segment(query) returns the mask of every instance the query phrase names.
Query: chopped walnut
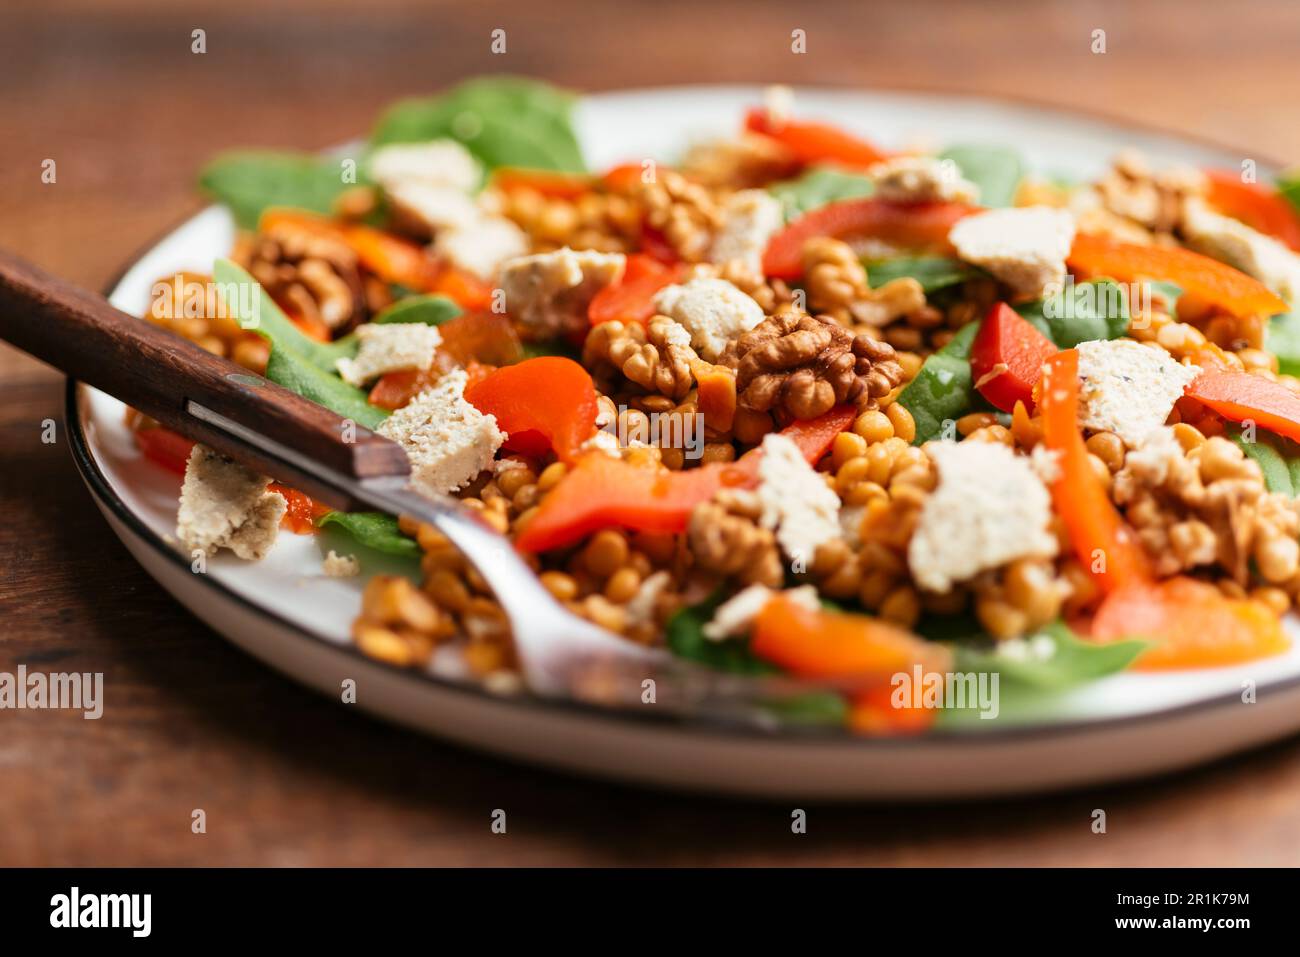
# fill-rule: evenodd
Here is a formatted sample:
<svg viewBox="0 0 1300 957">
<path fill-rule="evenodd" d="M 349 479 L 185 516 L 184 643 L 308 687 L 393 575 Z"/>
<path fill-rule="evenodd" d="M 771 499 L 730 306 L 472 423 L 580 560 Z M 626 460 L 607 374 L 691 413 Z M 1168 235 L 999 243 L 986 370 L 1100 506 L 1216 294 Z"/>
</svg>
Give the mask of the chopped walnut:
<svg viewBox="0 0 1300 957">
<path fill-rule="evenodd" d="M 355 253 L 342 242 L 286 224 L 278 224 L 254 236 L 249 255 L 248 272 L 278 301 L 286 303 L 302 316 L 322 322 L 332 330 L 344 331 L 363 321 L 368 313 L 366 290 Z"/>
<path fill-rule="evenodd" d="M 760 187 L 791 174 L 797 167 L 787 149 L 771 138 L 751 133 L 745 133 L 740 136 L 696 145 L 689 150 L 680 165 L 681 172 L 690 179 L 709 188 L 742 189 Z"/>
<path fill-rule="evenodd" d="M 1174 232 L 1181 220 L 1183 203 L 1187 197 L 1201 194 L 1205 188 L 1204 178 L 1197 170 L 1185 168 L 1173 168 L 1153 173 L 1144 156 L 1135 151 L 1129 150 L 1117 155 L 1108 173 L 1094 186 L 1103 206 L 1110 213 L 1136 223 L 1157 234 Z"/>
<path fill-rule="evenodd" d="M 677 322 L 666 316 L 653 316 L 645 328 L 635 323 L 607 322 L 596 326 L 587 337 L 584 347 L 583 362 L 590 368 L 603 360 L 614 366 L 629 380 L 646 389 L 675 400 L 683 399 L 693 386 L 692 364 L 700 361 L 690 343 L 690 334 Z"/>
<path fill-rule="evenodd" d="M 702 186 L 688 180 L 680 174 L 669 170 L 659 170 L 656 181 L 642 186 L 640 194 L 646 209 L 646 221 L 652 227 L 660 231 L 670 246 L 685 262 L 699 262 L 707 258 L 714 234 L 721 223 L 721 210 L 710 192 Z"/>
<path fill-rule="evenodd" d="M 856 324 L 879 328 L 907 315 L 918 312 L 927 305 L 924 290 L 916 279 L 909 277 L 895 279 L 876 289 L 870 289 L 867 272 L 854 252 L 847 244 L 829 237 L 820 237 L 808 241 L 802 249 L 810 311 L 829 314 L 843 324 Z"/>
<path fill-rule="evenodd" d="M 760 584 L 777 588 L 783 581 L 784 570 L 773 531 L 759 525 L 763 509 L 756 493 L 747 490 L 723 489 L 715 494 L 712 500 L 697 505 L 692 512 L 688 525 L 688 539 L 697 564 L 700 568 L 733 578 L 743 584 Z"/>
<path fill-rule="evenodd" d="M 766 314 L 782 311 L 795 310 L 794 293 L 784 280 L 778 279 L 767 279 L 763 274 L 741 260 L 732 260 L 722 264 L 702 263 L 692 264 L 685 272 L 682 283 L 701 278 L 714 278 L 726 280 L 755 300 Z"/>
<path fill-rule="evenodd" d="M 902 382 L 903 372 L 892 347 L 863 333 L 856 335 L 830 318 L 783 313 L 769 318 L 737 339 L 722 357 L 721 363 L 736 369 L 740 408 L 763 412 L 780 408 L 796 419 L 810 419 L 821 415 L 838 403 L 852 402 L 865 410 Z"/>
</svg>

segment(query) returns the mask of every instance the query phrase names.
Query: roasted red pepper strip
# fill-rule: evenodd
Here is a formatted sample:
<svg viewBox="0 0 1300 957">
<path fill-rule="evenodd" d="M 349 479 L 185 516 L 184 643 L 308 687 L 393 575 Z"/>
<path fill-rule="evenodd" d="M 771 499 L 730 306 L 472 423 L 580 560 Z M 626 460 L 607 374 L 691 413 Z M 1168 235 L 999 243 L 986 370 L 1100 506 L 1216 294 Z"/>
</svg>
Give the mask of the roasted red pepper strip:
<svg viewBox="0 0 1300 957">
<path fill-rule="evenodd" d="M 985 318 L 971 346 L 971 371 L 976 388 L 992 405 L 1005 412 L 1012 412 L 1017 401 L 1024 402 L 1028 411 L 1034 408 L 1033 390 L 1041 379 L 1043 364 L 1059 350 L 1053 342 L 1005 303 L 995 303 Z"/>
<path fill-rule="evenodd" d="M 492 172 L 491 185 L 504 192 L 530 190 L 548 198 L 574 200 L 591 191 L 596 183 L 595 178 L 589 175 L 514 167 L 502 167 Z"/>
<path fill-rule="evenodd" d="M 1275 188 L 1257 183 L 1245 183 L 1238 172 L 1206 170 L 1205 175 L 1209 185 L 1207 199 L 1210 205 L 1221 212 L 1239 220 L 1257 230 L 1273 237 L 1295 250 L 1300 250 L 1300 217 L 1293 206 Z"/>
<path fill-rule="evenodd" d="M 564 357 L 539 357 L 493 371 L 465 390 L 465 398 L 481 412 L 495 416 L 499 428 L 508 434 L 505 448 L 533 457 L 539 457 L 552 448 L 563 461 L 572 461 L 582 442 L 592 434 L 597 413 L 597 395 L 590 374 L 578 363 Z"/>
<path fill-rule="evenodd" d="M 873 198 L 840 200 L 812 210 L 788 225 L 770 240 L 763 257 L 763 269 L 767 276 L 796 281 L 803 273 L 802 252 L 808 239 L 824 236 L 836 238 L 876 237 L 910 248 L 949 251 L 948 233 L 954 223 L 980 209 L 963 203 L 930 202 L 922 203 L 895 203 Z"/>
<path fill-rule="evenodd" d="M 785 147 L 798 162 L 805 164 L 831 162 L 853 167 L 866 168 L 888 158 L 888 154 L 869 143 L 837 127 L 828 124 L 791 120 L 773 124 L 766 110 L 756 107 L 747 112 L 745 126 L 747 130 L 771 138 Z"/>
<path fill-rule="evenodd" d="M 1205 370 L 1187 388 L 1184 395 L 1202 403 L 1223 417 L 1234 422 L 1252 421 L 1265 430 L 1300 441 L 1300 397 L 1280 383 L 1257 375 L 1235 370 Z"/>
<path fill-rule="evenodd" d="M 604 287 L 595 294 L 588 307 L 588 315 L 592 326 L 611 321 L 645 324 L 655 313 L 653 302 L 655 296 L 661 289 L 676 282 L 682 275 L 682 268 L 668 266 L 647 255 L 635 254 L 628 257 L 624 276 L 619 282 Z"/>
<path fill-rule="evenodd" d="M 602 528 L 620 527 L 649 532 L 683 532 L 692 510 L 724 486 L 750 487 L 757 483 L 761 450 L 753 449 L 735 463 L 709 465 L 677 472 L 636 464 L 597 451 L 580 456 L 569 473 L 545 498 L 516 540 L 517 547 L 530 553 L 567 546 Z M 820 460 L 838 434 L 851 425 L 857 414 L 852 406 L 839 406 L 817 419 L 794 423 L 781 432 L 795 442 L 810 463 Z"/>
<path fill-rule="evenodd" d="M 1066 349 L 1048 360 L 1039 391 L 1038 407 L 1042 415 L 1045 447 L 1057 454 L 1058 476 L 1051 489 L 1055 510 L 1064 522 L 1079 562 L 1106 592 L 1151 580 L 1151 574 L 1145 553 L 1092 470 L 1088 452 L 1078 426 L 1078 352 Z"/>
<path fill-rule="evenodd" d="M 1239 317 L 1276 314 L 1287 311 L 1286 303 L 1257 280 L 1221 262 L 1183 248 L 1149 246 L 1120 242 L 1094 235 L 1078 234 L 1067 261 L 1073 270 L 1081 270 L 1090 276 L 1105 276 L 1124 282 L 1151 279 L 1174 282 L 1184 290 Z"/>
</svg>

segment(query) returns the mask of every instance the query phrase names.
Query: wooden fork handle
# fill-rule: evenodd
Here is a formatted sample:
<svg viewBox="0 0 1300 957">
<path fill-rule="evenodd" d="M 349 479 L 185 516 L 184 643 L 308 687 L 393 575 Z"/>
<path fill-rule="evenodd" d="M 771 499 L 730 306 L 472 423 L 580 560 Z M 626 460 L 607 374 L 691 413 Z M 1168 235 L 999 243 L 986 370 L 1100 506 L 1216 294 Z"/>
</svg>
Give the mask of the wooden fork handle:
<svg viewBox="0 0 1300 957">
<path fill-rule="evenodd" d="M 149 322 L 121 312 L 99 296 L 81 290 L 0 249 L 0 337 L 61 371 L 116 397 L 169 428 L 208 445 L 261 472 L 343 509 L 355 506 L 332 485 L 326 487 L 312 469 L 271 457 L 240 439 L 191 415 L 186 409 L 191 400 L 277 442 L 305 458 L 352 479 L 407 474 L 410 465 L 401 447 L 282 387 Z"/>
</svg>

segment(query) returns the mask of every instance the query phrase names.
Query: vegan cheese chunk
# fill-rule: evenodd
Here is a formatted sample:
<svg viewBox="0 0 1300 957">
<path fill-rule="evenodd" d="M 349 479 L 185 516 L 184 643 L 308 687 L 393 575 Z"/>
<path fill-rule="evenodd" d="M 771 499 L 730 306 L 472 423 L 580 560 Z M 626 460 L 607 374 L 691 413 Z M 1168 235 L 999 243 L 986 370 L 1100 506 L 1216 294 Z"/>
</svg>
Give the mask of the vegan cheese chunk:
<svg viewBox="0 0 1300 957">
<path fill-rule="evenodd" d="M 771 432 L 761 442 L 762 455 L 758 467 L 760 481 L 758 495 L 762 508 L 761 524 L 774 531 L 777 543 L 788 558 L 810 566 L 818 547 L 843 536 L 839 520 L 840 498 L 828 485 L 824 478 L 809 465 L 797 446 L 787 437 Z"/>
<path fill-rule="evenodd" d="M 275 542 L 280 522 L 287 509 L 287 502 L 281 494 L 267 490 L 268 479 L 200 444 L 195 444 L 187 461 L 178 511 L 176 535 L 189 549 L 198 549 L 209 555 L 225 547 L 244 560 L 260 560 Z"/>
<path fill-rule="evenodd" d="M 481 174 L 477 161 L 459 142 L 447 139 L 418 143 L 394 144 L 380 147 L 369 156 L 368 169 L 370 176 L 388 191 L 403 184 L 417 183 L 450 188 L 467 194 L 478 186 Z"/>
<path fill-rule="evenodd" d="M 1147 434 L 1163 425 L 1187 386 L 1202 371 L 1197 366 L 1181 364 L 1163 349 L 1124 339 L 1082 342 L 1077 346 L 1080 383 L 1079 423 L 1086 428 L 1115 432 L 1130 449 L 1139 446 Z"/>
<path fill-rule="evenodd" d="M 337 360 L 336 367 L 341 377 L 352 386 L 363 387 L 375 379 L 390 372 L 425 369 L 432 365 L 437 347 L 441 344 L 442 338 L 437 328 L 423 323 L 362 324 L 356 331 L 360 346 L 355 359 L 343 358 Z"/>
<path fill-rule="evenodd" d="M 750 632 L 757 617 L 769 600 L 779 594 L 786 596 L 808 610 L 818 610 L 820 606 L 815 586 L 806 585 L 782 591 L 774 590 L 760 584 L 753 584 L 740 591 L 717 607 L 711 620 L 702 627 L 704 637 L 714 641 L 720 641 Z"/>
<path fill-rule="evenodd" d="M 360 563 L 354 555 L 339 555 L 335 550 L 329 550 L 322 562 L 322 569 L 325 575 L 331 577 L 352 577 L 360 574 Z"/>
<path fill-rule="evenodd" d="M 458 369 L 444 375 L 434 387 L 422 393 L 379 425 L 378 433 L 401 444 L 412 462 L 411 484 L 418 491 L 432 495 L 446 494 L 463 487 L 490 466 L 505 438 L 492 415 L 484 415 L 464 398 L 467 376 L 464 370 Z"/>
<path fill-rule="evenodd" d="M 929 202 L 938 201 L 976 203 L 980 197 L 978 187 L 961 176 L 954 162 L 919 156 L 900 156 L 872 166 L 869 170 L 878 198 L 894 202 Z"/>
<path fill-rule="evenodd" d="M 983 268 L 1020 294 L 1041 298 L 1048 286 L 1062 284 L 1066 273 L 1066 259 L 1072 246 L 1075 229 L 1073 217 L 1067 211 L 1038 205 L 1037 207 L 994 209 L 960 219 L 950 230 L 949 238 L 962 260 Z"/>
<path fill-rule="evenodd" d="M 389 201 L 397 211 L 423 224 L 426 233 L 436 233 L 440 230 L 469 227 L 481 218 L 482 212 L 469 195 L 451 187 L 420 181 L 408 181 L 394 184 L 386 188 Z"/>
<path fill-rule="evenodd" d="M 784 214 L 781 202 L 765 190 L 751 189 L 738 191 L 727 197 L 722 206 L 722 225 L 712 244 L 709 257 L 713 262 L 723 264 L 738 260 L 750 269 L 761 274 L 763 253 L 772 235 L 784 226 Z"/>
<path fill-rule="evenodd" d="M 758 325 L 765 317 L 763 310 L 754 299 L 730 282 L 714 278 L 696 278 L 682 285 L 668 285 L 656 295 L 654 306 L 659 312 L 677 321 L 690 333 L 692 345 L 702 358 L 713 363 L 717 360 L 729 342 Z"/>
<path fill-rule="evenodd" d="M 1200 199 L 1190 199 L 1184 205 L 1183 229 L 1188 245 L 1205 254 L 1229 264 L 1254 277 L 1286 301 L 1294 304 L 1300 291 L 1300 257 L 1279 241 L 1255 230 L 1241 221 L 1210 211 Z"/>
<path fill-rule="evenodd" d="M 592 251 L 575 251 L 567 246 L 558 250 L 514 258 L 504 264 L 500 275 L 508 312 L 528 329 L 537 333 L 554 335 L 572 328 L 581 329 L 587 324 L 587 308 L 597 291 L 622 279 L 627 259 L 622 253 L 604 253 Z"/>
<path fill-rule="evenodd" d="M 1049 492 L 1025 456 L 1018 456 L 1002 443 L 979 441 L 935 441 L 923 446 L 938 468 L 939 483 L 924 502 L 908 551 L 908 563 L 915 580 L 927 590 L 942 593 L 984 571 L 1023 557 L 1051 557 L 1057 554 L 1057 540 L 1049 528 L 1052 514 Z"/>
<path fill-rule="evenodd" d="M 505 261 L 525 255 L 529 246 L 527 235 L 513 222 L 499 216 L 483 216 L 473 222 L 439 231 L 434 242 L 434 251 L 453 265 L 485 279 L 492 279 Z"/>
</svg>

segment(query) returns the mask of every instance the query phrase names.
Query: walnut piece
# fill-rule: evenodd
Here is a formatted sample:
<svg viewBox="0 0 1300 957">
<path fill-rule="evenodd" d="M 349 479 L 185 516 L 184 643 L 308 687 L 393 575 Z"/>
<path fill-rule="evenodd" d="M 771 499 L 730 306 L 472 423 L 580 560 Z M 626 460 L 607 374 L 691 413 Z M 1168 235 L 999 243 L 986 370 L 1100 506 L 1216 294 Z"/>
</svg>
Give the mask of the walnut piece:
<svg viewBox="0 0 1300 957">
<path fill-rule="evenodd" d="M 695 506 L 688 523 L 688 537 L 697 565 L 706 570 L 734 578 L 743 584 L 760 584 L 778 588 L 783 580 L 784 571 L 774 532 L 761 526 L 762 505 L 756 493 L 746 490 L 722 489 L 711 500 Z"/>
<path fill-rule="evenodd" d="M 655 182 L 644 184 L 640 190 L 640 198 L 646 209 L 646 221 L 653 228 L 659 230 L 672 248 L 685 262 L 699 262 L 707 258 L 714 234 L 721 224 L 722 216 L 720 208 L 709 190 L 673 171 L 659 170 Z"/>
<path fill-rule="evenodd" d="M 660 315 L 652 317 L 645 328 L 636 323 L 608 322 L 596 326 L 587 337 L 584 347 L 583 362 L 589 368 L 597 365 L 603 360 L 615 367 L 630 381 L 648 390 L 678 401 L 688 394 L 693 384 L 692 366 L 700 361 L 690 342 L 690 333 L 672 318 Z"/>
<path fill-rule="evenodd" d="M 285 223 L 275 225 L 254 237 L 249 255 L 248 271 L 277 301 L 284 302 L 305 318 L 322 321 L 330 330 L 344 331 L 365 320 L 368 311 L 366 293 L 355 252 L 341 242 Z"/>
<path fill-rule="evenodd" d="M 839 403 L 852 402 L 864 409 L 899 385 L 904 374 L 892 347 L 863 333 L 857 335 L 825 316 L 806 316 L 781 312 L 739 337 L 729 348 L 720 362 L 736 369 L 740 408 L 763 412 L 780 408 L 796 419 L 814 419 Z"/>
<path fill-rule="evenodd" d="M 901 277 L 873 290 L 869 285 L 867 271 L 849 245 L 828 236 L 810 239 L 803 247 L 802 254 L 810 311 L 829 315 L 843 324 L 865 325 L 878 329 L 904 316 L 920 311 L 926 304 L 924 289 L 915 278 Z"/>
</svg>

